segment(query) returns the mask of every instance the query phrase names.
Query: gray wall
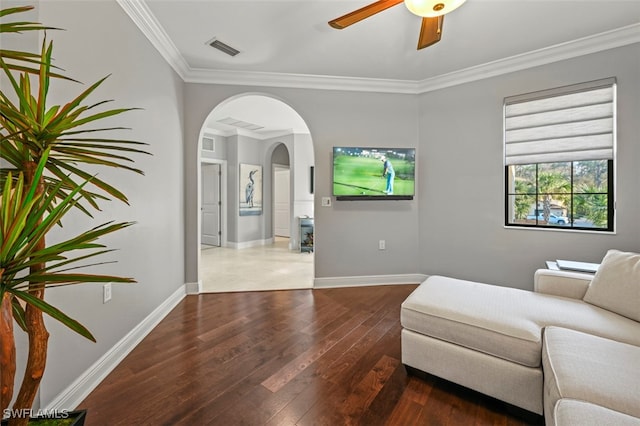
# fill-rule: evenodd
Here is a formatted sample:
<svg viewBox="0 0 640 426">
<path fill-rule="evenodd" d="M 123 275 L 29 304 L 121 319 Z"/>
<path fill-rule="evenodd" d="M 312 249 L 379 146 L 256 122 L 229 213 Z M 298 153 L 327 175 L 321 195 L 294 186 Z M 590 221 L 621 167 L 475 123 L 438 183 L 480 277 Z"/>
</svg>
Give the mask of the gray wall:
<svg viewBox="0 0 640 426">
<path fill-rule="evenodd" d="M 624 47 L 414 96 L 370 93 L 190 84 L 186 88 L 186 168 L 191 171 L 196 152 L 192 145 L 206 116 L 218 103 L 234 95 L 258 90 L 282 99 L 294 108 L 308 124 L 313 140 L 316 171 L 315 211 L 316 225 L 316 278 L 412 273 L 443 274 L 523 288 L 532 288 L 532 273 L 548 259 L 565 258 L 599 262 L 608 248 L 640 251 L 640 228 L 634 218 L 640 216 L 638 157 L 638 125 L 640 89 L 639 44 Z M 617 225 L 615 234 L 512 229 L 504 228 L 502 101 L 507 96 L 601 78 L 610 76 L 618 77 Z M 331 194 L 331 149 L 333 145 L 417 146 L 418 164 L 415 202 L 334 202 L 332 207 L 320 207 L 320 198 Z M 186 272 L 188 281 L 196 280 L 195 239 L 195 201 L 188 191 L 186 195 Z M 387 251 L 376 250 L 378 239 L 387 239 Z M 197 177 L 187 174 L 187 185 Z"/>
<path fill-rule="evenodd" d="M 99 169 L 100 176 L 125 192 L 130 201 L 130 207 L 118 202 L 104 202 L 94 222 L 81 215 L 66 220 L 64 228 L 51 237 L 51 241 L 80 232 L 105 221 L 137 221 L 136 225 L 106 239 L 107 246 L 120 249 L 106 256 L 103 260 L 117 260 L 117 264 L 96 268 L 100 272 L 135 277 L 139 283 L 130 285 L 114 285 L 112 302 L 102 304 L 102 285 L 91 284 L 48 290 L 47 298 L 50 302 L 81 322 L 93 332 L 99 343 L 94 344 L 78 336 L 52 320 L 47 322 L 51 334 L 48 363 L 41 389 L 41 403 L 45 406 L 157 307 L 184 284 L 183 147 L 183 83 L 141 33 L 116 2 L 42 1 L 39 6 L 39 20 L 45 24 L 66 29 L 66 31 L 49 31 L 47 35 L 54 40 L 54 56 L 58 65 L 85 84 L 81 85 L 53 81 L 51 102 L 64 103 L 78 94 L 91 83 L 108 74 L 113 73 L 91 100 L 115 99 L 111 107 L 139 107 L 144 110 L 129 113 L 111 121 L 112 124 L 133 128 L 117 136 L 148 142 L 152 156 L 138 156 L 136 165 L 145 171 L 146 176 L 138 176 L 127 172 Z"/>
<path fill-rule="evenodd" d="M 296 89 L 193 84 L 185 84 L 185 185 L 186 282 L 198 282 L 197 231 L 197 147 L 198 136 L 207 116 L 220 102 L 238 94 L 258 92 L 281 99 L 299 113 L 308 125 L 313 143 L 316 179 L 314 215 L 316 227 L 315 277 L 363 276 L 412 273 L 416 271 L 418 258 L 418 216 L 417 201 L 351 202 L 334 202 L 332 207 L 320 207 L 320 198 L 331 194 L 331 154 L 333 145 L 394 146 L 418 146 L 417 97 L 410 95 L 366 93 Z M 378 251 L 378 239 L 386 239 L 388 250 Z M 229 178 L 229 188 L 236 187 Z"/>
<path fill-rule="evenodd" d="M 640 44 L 620 48 L 424 94 L 419 97 L 420 148 L 418 152 L 421 184 L 419 191 L 420 229 L 420 250 L 419 271 L 426 274 L 441 274 L 523 288 L 531 288 L 534 270 L 544 266 L 544 261 L 560 258 L 599 262 L 609 248 L 640 251 L 640 59 Z M 618 84 L 617 185 L 616 234 L 510 229 L 504 227 L 502 104 L 503 97 L 597 79 L 616 76 Z"/>
<path fill-rule="evenodd" d="M 215 139 L 215 144 L 213 152 L 204 150 L 201 151 L 201 155 L 202 159 L 208 159 L 227 160 L 227 137 L 205 132 L 205 136 L 210 137 Z"/>
<path fill-rule="evenodd" d="M 311 183 L 310 170 L 311 166 L 315 166 L 314 147 L 311 135 L 307 134 L 295 134 L 294 137 L 295 142 L 293 155 L 294 157 L 292 175 L 292 179 L 295 184 L 292 189 L 293 193 L 293 210 L 294 218 L 300 216 L 308 216 L 313 217 L 315 213 L 314 204 L 314 195 L 311 191 Z"/>
</svg>

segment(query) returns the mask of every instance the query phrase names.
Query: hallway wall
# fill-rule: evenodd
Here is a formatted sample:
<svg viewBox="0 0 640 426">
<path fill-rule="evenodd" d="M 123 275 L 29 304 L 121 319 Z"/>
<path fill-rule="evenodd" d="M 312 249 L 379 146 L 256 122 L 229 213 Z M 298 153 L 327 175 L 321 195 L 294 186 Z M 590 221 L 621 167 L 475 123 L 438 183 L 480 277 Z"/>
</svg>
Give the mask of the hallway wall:
<svg viewBox="0 0 640 426">
<path fill-rule="evenodd" d="M 83 2 L 61 1 L 41 1 L 38 6 L 39 20 L 47 25 L 66 29 L 47 32 L 48 38 L 54 41 L 55 63 L 84 84 L 51 81 L 51 104 L 67 102 L 100 78 L 112 74 L 87 102 L 115 99 L 108 107 L 136 107 L 141 108 L 108 121 L 110 125 L 132 128 L 109 135 L 147 142 L 147 149 L 152 155 L 135 156 L 136 166 L 145 171 L 145 177 L 121 170 L 94 169 L 103 179 L 123 190 L 130 200 L 130 206 L 115 201 L 101 203 L 102 211 L 94 213 L 95 221 L 77 213 L 66 219 L 63 228 L 55 230 L 50 243 L 108 221 L 136 221 L 136 225 L 103 239 L 107 245 L 118 250 L 101 258 L 118 262 L 93 268 L 100 273 L 134 277 L 138 282 L 134 284 L 113 284 L 111 302 L 102 304 L 102 284 L 90 284 L 48 290 L 47 300 L 88 327 L 97 339 L 97 343 L 91 343 L 50 318 L 45 319 L 51 335 L 47 368 L 41 388 L 41 404 L 45 407 L 96 361 L 113 349 L 114 345 L 140 324 L 142 320 L 184 286 L 184 243 L 183 94 L 184 84 L 115 1 Z"/>
<path fill-rule="evenodd" d="M 188 189 L 196 185 L 197 142 L 200 130 L 210 111 L 225 99 L 247 92 L 266 93 L 283 100 L 299 113 L 308 125 L 313 142 L 313 153 L 316 175 L 314 215 L 316 226 L 315 278 L 404 274 L 418 268 L 418 218 L 417 201 L 377 201 L 334 202 L 332 207 L 320 207 L 321 197 L 331 195 L 331 154 L 333 145 L 388 146 L 418 146 L 417 97 L 412 95 L 256 87 L 187 83 L 185 89 L 185 140 L 190 142 L 185 145 L 186 195 L 185 209 L 186 239 L 186 282 L 198 282 L 197 251 L 197 201 L 193 192 Z M 378 250 L 378 239 L 386 239 L 387 251 Z M 302 208 L 310 200 L 301 195 L 299 199 Z M 417 188 L 420 188 L 420 173 L 418 169 Z M 308 167 L 300 172 L 308 177 Z M 308 188 L 307 184 L 299 188 Z"/>
</svg>

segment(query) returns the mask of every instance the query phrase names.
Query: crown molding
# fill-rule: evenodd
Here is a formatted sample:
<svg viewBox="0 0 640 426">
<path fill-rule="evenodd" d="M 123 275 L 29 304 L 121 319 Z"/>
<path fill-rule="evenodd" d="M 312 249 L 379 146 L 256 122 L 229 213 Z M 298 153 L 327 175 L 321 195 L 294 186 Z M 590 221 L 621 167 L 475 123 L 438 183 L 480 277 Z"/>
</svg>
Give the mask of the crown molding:
<svg viewBox="0 0 640 426">
<path fill-rule="evenodd" d="M 201 69 L 195 69 L 190 67 L 148 7 L 145 0 L 117 0 L 118 3 L 185 83 L 194 83 L 276 87 L 308 89 L 371 92 L 410 94 L 418 94 L 505 74 L 640 42 L 640 23 L 627 26 L 590 36 L 456 71 L 421 80 L 408 80 L 378 79 L 336 76 Z"/>
<path fill-rule="evenodd" d="M 191 69 L 184 81 L 190 83 L 199 83 L 277 87 L 330 90 L 378 92 L 416 94 L 417 82 L 408 80 L 379 79 L 367 78 L 284 73 L 255 72 L 250 71 L 196 69 Z"/>
<path fill-rule="evenodd" d="M 184 80 L 190 71 L 190 67 L 168 35 L 151 11 L 144 0 L 116 0 L 125 12 L 152 44 L 179 76 Z"/>
<path fill-rule="evenodd" d="M 203 130 L 203 136 L 216 136 L 225 137 L 229 136 L 229 132 L 225 132 L 219 129 L 217 129 L 209 127 L 205 127 Z"/>
<path fill-rule="evenodd" d="M 640 24 L 634 24 L 613 30 L 532 51 L 468 68 L 426 79 L 417 83 L 417 93 L 422 93 L 506 74 L 577 57 L 640 42 Z"/>
</svg>

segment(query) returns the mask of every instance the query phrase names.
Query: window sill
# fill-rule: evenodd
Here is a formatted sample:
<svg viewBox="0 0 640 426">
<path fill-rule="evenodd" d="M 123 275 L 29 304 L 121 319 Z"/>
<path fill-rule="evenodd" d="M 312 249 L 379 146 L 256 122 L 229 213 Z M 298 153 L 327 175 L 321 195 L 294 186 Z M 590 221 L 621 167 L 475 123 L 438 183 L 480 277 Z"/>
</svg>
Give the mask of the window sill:
<svg viewBox="0 0 640 426">
<path fill-rule="evenodd" d="M 503 228 L 511 230 L 537 231 L 550 232 L 561 232 L 580 233 L 602 235 L 615 235 L 617 234 L 615 230 L 611 231 L 605 230 L 594 230 L 579 228 L 573 228 L 565 227 L 567 228 L 548 226 L 550 227 L 531 226 L 509 225 L 503 225 Z"/>
</svg>

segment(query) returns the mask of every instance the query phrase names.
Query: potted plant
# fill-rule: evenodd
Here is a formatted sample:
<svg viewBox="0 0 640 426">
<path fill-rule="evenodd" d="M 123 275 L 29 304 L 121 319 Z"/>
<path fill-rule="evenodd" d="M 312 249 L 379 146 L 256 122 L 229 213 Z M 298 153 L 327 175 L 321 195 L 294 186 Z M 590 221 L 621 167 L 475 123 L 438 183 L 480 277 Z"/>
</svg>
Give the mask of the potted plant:
<svg viewBox="0 0 640 426">
<path fill-rule="evenodd" d="M 10 426 L 27 424 L 28 418 L 24 414 L 30 412 L 45 369 L 49 334 L 44 323 L 43 314 L 47 314 L 88 339 L 96 341 L 90 332 L 78 322 L 45 301 L 45 289 L 56 286 L 96 282 L 135 282 L 130 278 L 77 272 L 79 263 L 111 251 L 96 242 L 99 237 L 132 225 L 131 223 L 101 224 L 62 243 L 47 246 L 46 235 L 57 224 L 62 223 L 65 214 L 75 207 L 91 217 L 91 209 L 98 209 L 101 201 L 113 199 L 127 202 L 126 196 L 119 190 L 83 169 L 85 165 L 122 168 L 142 174 L 140 170 L 133 167 L 130 155 L 145 153 L 138 142 L 104 137 L 102 132 L 121 128 L 100 126 L 101 120 L 133 110 L 129 108 L 101 110 L 108 101 L 85 104 L 90 95 L 103 83 L 106 77 L 90 86 L 64 105 L 49 105 L 48 96 L 51 77 L 63 77 L 52 71 L 52 42 L 47 42 L 45 35 L 40 53 L 18 52 L 1 50 L 0 63 L 9 91 L 0 90 L 0 157 L 3 161 L 0 183 L 2 195 L 0 286 L 0 398 L 0 413 L 5 413 L 12 398 L 15 375 L 15 344 L 13 330 L 14 321 L 28 335 L 28 352 L 25 374 L 14 404 L 10 412 Z M 47 29 L 38 23 L 14 22 L 0 25 L 0 32 L 15 32 Z M 0 17 L 25 12 L 32 7 L 3 9 Z"/>
</svg>

